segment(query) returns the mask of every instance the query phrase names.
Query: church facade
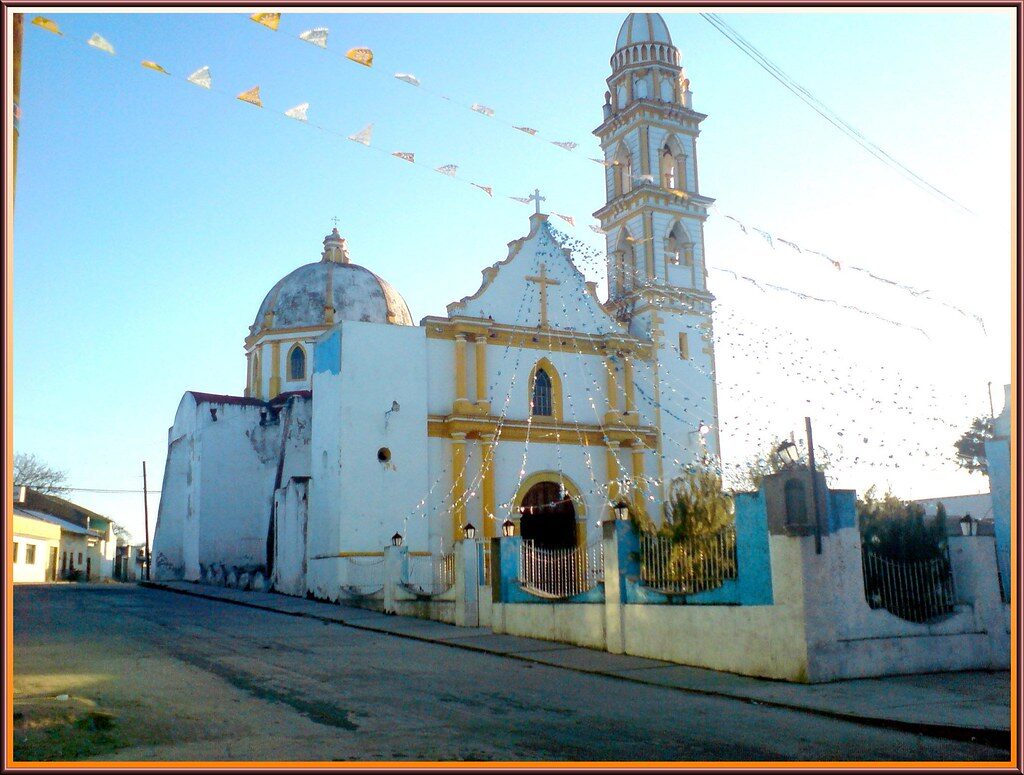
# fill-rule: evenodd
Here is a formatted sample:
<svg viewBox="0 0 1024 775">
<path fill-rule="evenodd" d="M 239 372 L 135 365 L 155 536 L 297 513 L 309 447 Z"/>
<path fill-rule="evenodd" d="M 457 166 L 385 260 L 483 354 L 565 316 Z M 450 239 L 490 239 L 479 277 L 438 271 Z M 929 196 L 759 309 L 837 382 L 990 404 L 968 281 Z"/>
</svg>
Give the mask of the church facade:
<svg viewBox="0 0 1024 775">
<path fill-rule="evenodd" d="M 289 594 L 338 599 L 351 580 L 352 558 L 377 556 L 397 533 L 413 553 L 442 556 L 471 524 L 483 537 L 497 536 L 507 520 L 519 534 L 547 547 L 581 546 L 599 539 L 598 523 L 621 501 L 658 519 L 672 478 L 687 464 L 719 455 L 712 317 L 704 260 L 703 223 L 712 200 L 699 194 L 696 147 L 702 115 L 691 109 L 691 93 L 666 25 L 658 14 L 629 14 L 618 36 L 601 126 L 595 130 L 606 158 L 606 203 L 595 213 L 607 238 L 608 298 L 602 301 L 559 242 L 538 202 L 526 235 L 509 243 L 507 257 L 485 268 L 479 289 L 416 325 L 398 290 L 352 260 L 337 228 L 325 238 L 321 260 L 301 266 L 277 283 L 263 300 L 246 340 L 246 387 L 241 397 L 185 392 L 169 432 L 167 457 L 153 552 L 155 577 L 269 586 Z"/>
</svg>

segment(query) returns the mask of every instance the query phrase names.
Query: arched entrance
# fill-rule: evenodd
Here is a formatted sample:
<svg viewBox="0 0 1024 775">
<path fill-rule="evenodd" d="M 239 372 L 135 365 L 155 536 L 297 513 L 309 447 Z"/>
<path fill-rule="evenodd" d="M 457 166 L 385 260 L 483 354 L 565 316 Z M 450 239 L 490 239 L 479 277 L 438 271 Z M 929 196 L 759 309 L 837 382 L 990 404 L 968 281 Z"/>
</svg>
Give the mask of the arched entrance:
<svg viewBox="0 0 1024 775">
<path fill-rule="evenodd" d="M 520 534 L 524 540 L 532 540 L 538 548 L 551 549 L 571 548 L 577 546 L 577 526 L 576 511 L 570 494 L 558 481 L 540 481 L 528 488 L 519 505 L 520 521 Z"/>
</svg>

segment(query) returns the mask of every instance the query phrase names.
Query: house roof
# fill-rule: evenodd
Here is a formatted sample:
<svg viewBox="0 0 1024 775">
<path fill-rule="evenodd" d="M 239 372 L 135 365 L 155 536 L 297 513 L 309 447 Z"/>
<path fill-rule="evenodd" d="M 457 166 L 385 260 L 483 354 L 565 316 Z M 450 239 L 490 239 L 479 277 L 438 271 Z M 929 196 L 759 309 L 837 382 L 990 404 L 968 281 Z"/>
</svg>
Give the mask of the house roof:
<svg viewBox="0 0 1024 775">
<path fill-rule="evenodd" d="M 97 535 L 106 531 L 107 526 L 114 524 L 113 520 L 62 498 L 52 495 L 44 494 L 30 488 L 25 488 L 25 498 L 23 502 L 19 502 L 14 505 L 21 510 L 37 512 L 58 518 L 70 524 L 83 528 L 98 527 Z"/>
<path fill-rule="evenodd" d="M 85 528 L 55 516 L 39 511 L 15 506 L 14 513 L 17 515 L 42 521 L 59 526 L 63 532 L 67 532 L 75 534 L 96 537 L 101 537 L 101 533 L 95 530 Z"/>
</svg>

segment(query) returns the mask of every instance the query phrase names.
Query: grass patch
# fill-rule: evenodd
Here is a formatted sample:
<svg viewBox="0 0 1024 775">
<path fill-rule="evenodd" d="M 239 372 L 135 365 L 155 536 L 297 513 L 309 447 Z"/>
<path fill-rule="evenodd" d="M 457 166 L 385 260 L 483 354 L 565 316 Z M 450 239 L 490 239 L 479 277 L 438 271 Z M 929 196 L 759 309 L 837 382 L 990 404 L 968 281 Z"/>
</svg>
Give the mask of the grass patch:
<svg viewBox="0 0 1024 775">
<path fill-rule="evenodd" d="M 52 701 L 21 705 L 14 715 L 14 746 L 13 757 L 15 761 L 78 761 L 111 752 L 127 745 L 116 735 L 116 720 L 113 714 L 94 709 L 77 707 L 63 703 L 58 706 Z"/>
</svg>

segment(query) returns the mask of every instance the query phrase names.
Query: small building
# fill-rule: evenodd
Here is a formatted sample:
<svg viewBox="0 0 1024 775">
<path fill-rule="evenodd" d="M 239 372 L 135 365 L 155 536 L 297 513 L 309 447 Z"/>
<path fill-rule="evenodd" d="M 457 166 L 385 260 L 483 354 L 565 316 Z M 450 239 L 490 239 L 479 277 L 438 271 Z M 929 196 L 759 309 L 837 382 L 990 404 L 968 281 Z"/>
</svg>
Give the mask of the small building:
<svg viewBox="0 0 1024 775">
<path fill-rule="evenodd" d="M 114 531 L 115 522 L 106 517 L 59 497 L 38 492 L 28 487 L 19 487 L 15 493 L 14 513 L 15 519 L 15 544 L 25 544 L 26 549 L 18 548 L 18 554 L 29 551 L 35 556 L 39 551 L 39 540 L 31 536 L 44 533 L 56 539 L 56 547 L 46 544 L 46 565 L 41 572 L 32 572 L 26 568 L 20 572 L 25 581 L 72 580 L 100 580 L 113 578 L 117 540 Z M 30 565 L 22 554 L 22 565 Z M 37 546 L 33 551 L 26 548 L 31 544 Z M 19 524 L 24 532 L 18 535 Z"/>
<path fill-rule="evenodd" d="M 61 541 L 61 528 L 47 520 L 38 518 L 15 508 L 13 519 L 12 577 L 15 583 L 45 582 L 55 580 L 58 554 Z"/>
<path fill-rule="evenodd" d="M 920 499 L 913 501 L 925 509 L 925 520 L 931 520 L 937 516 L 938 504 L 942 504 L 946 511 L 947 521 L 946 526 L 948 535 L 959 535 L 961 531 L 959 523 L 962 518 L 968 515 L 979 523 L 975 534 L 982 535 L 994 535 L 993 506 L 993 496 L 989 493 L 972 494 Z"/>
</svg>

